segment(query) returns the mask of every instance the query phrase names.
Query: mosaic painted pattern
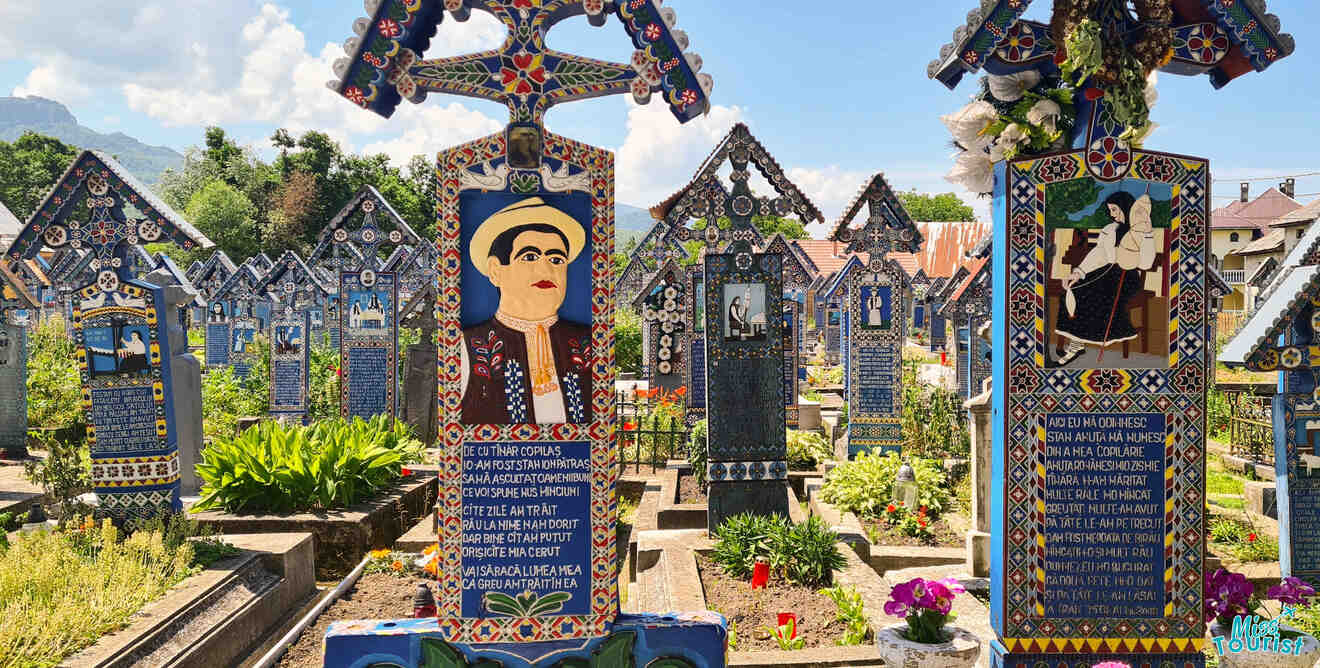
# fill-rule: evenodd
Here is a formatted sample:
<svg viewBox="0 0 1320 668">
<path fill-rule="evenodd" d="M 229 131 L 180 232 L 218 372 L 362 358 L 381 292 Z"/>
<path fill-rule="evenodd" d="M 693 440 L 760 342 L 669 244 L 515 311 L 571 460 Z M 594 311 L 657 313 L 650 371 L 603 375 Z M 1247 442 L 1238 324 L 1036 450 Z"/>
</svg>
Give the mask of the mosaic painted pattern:
<svg viewBox="0 0 1320 668">
<path fill-rule="evenodd" d="M 1005 482 L 1002 528 L 1002 596 L 996 597 L 1003 641 L 1012 651 L 1095 652 L 1097 647 L 1132 652 L 1161 652 L 1168 647 L 1150 638 L 1170 639 L 1180 649 L 1200 649 L 1205 631 L 1202 606 L 1205 417 L 1204 410 L 1207 361 L 1205 279 L 1208 209 L 1208 163 L 1202 159 L 1134 150 L 1131 177 L 1170 186 L 1169 267 L 1169 349 L 1167 369 L 1047 368 L 1045 326 L 1046 186 L 1088 178 L 1083 150 L 1015 162 L 1007 166 L 1006 243 L 996 247 L 995 263 L 1005 265 L 1006 313 L 1003 321 L 1004 367 L 995 371 L 1008 381 L 1002 440 L 996 439 L 996 458 L 1001 458 Z M 1044 592 L 1048 554 L 1044 550 L 1044 416 L 1055 413 L 1164 415 L 1165 427 L 1165 598 L 1159 619 L 1045 617 Z"/>
<path fill-rule="evenodd" d="M 470 425 L 461 423 L 461 347 L 464 343 L 461 319 L 460 193 L 466 189 L 481 190 L 469 177 L 485 164 L 502 164 L 506 156 L 506 134 L 502 132 L 441 152 L 437 160 L 437 191 L 439 295 L 436 306 L 439 349 L 439 409 L 442 420 L 437 520 L 440 536 L 438 627 L 446 641 L 460 643 L 516 642 L 605 637 L 618 612 L 618 594 L 615 573 L 615 523 L 618 516 L 614 488 L 618 472 L 613 404 L 613 299 L 611 279 L 614 228 L 614 163 L 610 152 L 546 132 L 542 162 L 584 175 L 592 210 L 591 249 L 592 287 L 591 366 L 592 374 L 592 422 L 587 424 L 494 424 Z M 587 615 L 544 616 L 528 619 L 462 617 L 462 501 L 463 447 L 466 442 L 591 442 L 590 520 L 591 524 L 591 613 Z"/>
<path fill-rule="evenodd" d="M 877 273 L 858 271 L 851 275 L 847 295 L 849 319 L 847 391 L 849 406 L 848 450 L 850 459 L 858 453 L 873 450 L 883 451 L 899 448 L 903 440 L 900 422 L 902 411 L 902 347 L 907 335 L 907 317 L 906 274 L 895 262 L 884 262 L 883 271 Z M 862 327 L 867 320 L 867 307 L 864 298 L 882 291 L 889 295 L 890 323 L 887 329 Z M 882 358 L 888 360 L 887 366 L 882 362 Z"/>
</svg>

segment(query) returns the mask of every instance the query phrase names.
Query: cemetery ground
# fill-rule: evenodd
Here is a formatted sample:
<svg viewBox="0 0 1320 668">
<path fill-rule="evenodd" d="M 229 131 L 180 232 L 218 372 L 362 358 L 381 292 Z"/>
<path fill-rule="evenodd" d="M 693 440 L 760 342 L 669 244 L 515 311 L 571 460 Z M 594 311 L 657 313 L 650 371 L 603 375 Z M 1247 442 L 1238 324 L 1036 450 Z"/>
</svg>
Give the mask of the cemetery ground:
<svg viewBox="0 0 1320 668">
<path fill-rule="evenodd" d="M 74 436 L 82 430 L 75 398 L 59 380 L 69 378 L 61 322 L 39 327 L 32 339 L 34 382 L 30 380 L 31 460 L 26 467 L 42 485 L 29 481 L 22 465 L 0 466 L 0 500 L 15 504 L 12 515 L 0 514 L 10 545 L 0 583 L 0 600 L 16 606 L 23 590 L 71 591 L 43 613 L 63 623 L 16 628 L 0 624 L 0 648 L 24 645 L 25 661 L 3 665 L 49 665 L 85 658 L 140 626 L 142 619 L 242 558 L 250 540 L 216 533 L 290 530 L 310 533 L 304 590 L 244 637 L 244 653 L 232 665 L 250 664 L 281 641 L 321 600 L 329 603 L 291 640 L 278 666 L 320 666 L 324 630 L 334 621 L 411 617 L 419 582 L 434 582 L 430 507 L 435 502 L 433 455 L 404 426 L 336 420 L 337 357 L 328 347 L 314 347 L 313 419 L 309 427 L 265 421 L 239 432 L 240 417 L 261 414 L 267 361 L 258 359 L 245 380 L 224 369 L 205 374 L 203 388 L 207 445 L 200 494 L 189 500 L 191 522 L 127 527 L 117 535 L 82 516 L 77 497 L 89 491 L 87 446 Z M 972 575 L 964 543 L 973 503 L 967 414 L 951 391 L 921 380 L 942 374 L 941 358 L 920 346 L 905 348 L 904 457 L 865 453 L 850 462 L 839 456 L 848 424 L 839 368 L 810 363 L 802 398 L 821 404 L 820 428 L 787 431 L 792 519 L 733 518 L 708 537 L 705 528 L 706 484 L 701 463 L 704 423 L 685 429 L 674 393 L 632 392 L 620 433 L 621 477 L 617 531 L 620 601 L 624 610 L 712 609 L 727 617 L 731 665 L 876 665 L 875 631 L 898 620 L 882 612 L 889 588 L 913 577 L 952 577 L 969 591 L 955 602 L 960 625 L 989 638 L 987 581 Z M 1225 568 L 1247 573 L 1260 590 L 1278 580 L 1278 524 L 1246 507 L 1244 491 L 1252 481 L 1224 457 L 1212 455 L 1207 472 L 1209 550 Z M 328 478 L 279 485 L 276 470 L 292 461 L 315 461 L 324 473 L 355 461 L 357 492 L 321 493 Z M 32 560 L 61 564 L 65 574 L 111 569 L 114 576 L 52 583 L 49 572 L 16 567 Z M 905 459 L 915 471 L 918 503 L 906 508 L 893 499 L 895 475 Z M 17 516 L 34 504 L 46 504 L 55 533 L 18 532 L 27 518 Z M 269 465 L 268 478 L 237 476 L 240 461 L 256 453 Z M 110 598 L 120 603 L 93 617 L 66 614 L 67 607 Z M 700 521 L 666 527 L 665 505 L 701 514 Z M 1295 622 L 1305 630 L 1320 630 L 1320 615 L 1306 611 Z M 422 490 L 410 509 L 398 490 L 411 482 Z M 355 509 L 369 528 L 332 524 Z M 765 563 L 764 588 L 759 586 L 758 557 Z"/>
</svg>

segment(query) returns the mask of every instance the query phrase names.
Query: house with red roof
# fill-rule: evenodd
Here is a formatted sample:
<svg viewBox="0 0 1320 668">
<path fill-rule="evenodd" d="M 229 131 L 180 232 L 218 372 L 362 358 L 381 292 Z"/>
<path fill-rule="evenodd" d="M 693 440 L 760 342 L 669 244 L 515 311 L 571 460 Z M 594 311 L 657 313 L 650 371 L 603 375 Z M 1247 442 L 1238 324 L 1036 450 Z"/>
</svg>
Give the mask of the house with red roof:
<svg viewBox="0 0 1320 668">
<path fill-rule="evenodd" d="M 1291 197 L 1291 186 L 1284 184 L 1284 190 L 1272 187 L 1253 199 L 1249 199 L 1249 184 L 1243 182 L 1239 199 L 1211 212 L 1210 251 L 1220 273 L 1234 291 L 1223 300 L 1223 310 L 1227 312 L 1249 310 L 1252 305 L 1250 280 L 1262 264 L 1272 259 L 1278 263 L 1292 249 L 1318 214 L 1314 212 L 1307 214 L 1304 206 Z"/>
</svg>

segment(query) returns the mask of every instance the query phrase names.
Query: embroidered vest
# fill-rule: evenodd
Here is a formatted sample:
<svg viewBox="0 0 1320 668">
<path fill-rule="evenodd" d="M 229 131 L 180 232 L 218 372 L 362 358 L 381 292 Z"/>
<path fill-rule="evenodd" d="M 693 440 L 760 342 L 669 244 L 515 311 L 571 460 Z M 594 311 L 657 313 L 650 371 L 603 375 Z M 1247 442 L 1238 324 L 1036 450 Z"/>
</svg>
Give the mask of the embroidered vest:
<svg viewBox="0 0 1320 668">
<path fill-rule="evenodd" d="M 492 319 L 464 330 L 464 340 L 470 364 L 468 386 L 461 403 L 463 424 L 519 424 L 536 422 L 532 398 L 532 388 L 525 335 Z M 590 327 L 561 319 L 548 329 L 566 415 L 569 423 L 589 423 L 592 419 L 592 393 L 590 363 Z"/>
</svg>

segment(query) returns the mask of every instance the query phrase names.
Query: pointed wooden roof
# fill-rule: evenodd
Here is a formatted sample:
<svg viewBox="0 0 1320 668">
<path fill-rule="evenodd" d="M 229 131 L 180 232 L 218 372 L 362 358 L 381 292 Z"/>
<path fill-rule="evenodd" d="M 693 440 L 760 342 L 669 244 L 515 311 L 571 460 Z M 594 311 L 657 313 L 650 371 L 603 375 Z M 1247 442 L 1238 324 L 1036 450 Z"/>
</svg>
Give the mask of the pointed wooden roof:
<svg viewBox="0 0 1320 668">
<path fill-rule="evenodd" d="M 365 258 L 358 246 L 361 240 L 352 235 L 341 241 L 336 241 L 336 232 L 358 216 L 371 217 L 380 235 L 378 243 L 405 244 L 420 244 L 421 239 L 383 196 L 373 186 L 365 185 L 340 210 L 320 233 L 316 245 L 308 259 L 312 264 L 323 263 L 331 253 L 331 248 L 349 249 L 356 254 L 356 260 L 372 262 L 370 268 L 379 270 L 384 262 L 378 257 Z M 391 236 L 396 229 L 399 233 L 397 240 Z"/>
<path fill-rule="evenodd" d="M 883 224 L 886 229 L 894 231 L 891 250 L 895 252 L 916 253 L 921 249 L 923 238 L 910 216 L 893 192 L 882 172 L 875 174 L 862 186 L 836 222 L 829 238 L 841 241 L 849 241 L 848 250 L 852 252 L 875 252 L 856 232 L 850 235 L 848 227 L 865 204 L 869 210 L 869 215 L 863 229 L 874 224 Z"/>
<path fill-rule="evenodd" d="M 319 275 L 293 250 L 287 250 L 274 261 L 271 271 L 261 278 L 254 288 L 254 292 L 276 299 L 283 300 L 285 293 L 285 283 L 292 285 L 294 292 L 311 288 L 320 294 L 322 298 L 337 293 L 337 289 L 332 289 L 324 283 Z"/>
<path fill-rule="evenodd" d="M 25 223 L 22 230 L 6 252 L 11 259 L 34 257 L 54 239 L 64 239 L 62 245 L 89 247 L 97 245 L 89 221 L 69 220 L 73 215 L 81 216 L 87 209 L 76 205 L 90 201 L 87 195 L 111 202 L 110 213 L 116 222 L 125 226 L 136 223 L 129 231 L 134 243 L 172 242 L 186 250 L 213 247 L 213 243 L 155 195 L 155 193 L 110 156 L 99 151 L 85 150 L 76 158 Z M 98 196 L 89 190 L 89 179 L 94 179 L 97 191 L 104 185 L 104 194 Z M 61 228 L 63 235 L 52 234 L 52 228 Z"/>
<path fill-rule="evenodd" d="M 1258 308 L 1237 333 L 1221 351 L 1217 360 L 1229 366 L 1242 366 L 1255 371 L 1280 371 L 1276 347 L 1280 337 L 1292 326 L 1294 320 L 1310 305 L 1312 300 L 1320 297 L 1320 264 L 1312 266 L 1286 268 L 1280 284 L 1270 297 Z"/>
<path fill-rule="evenodd" d="M 686 283 L 687 272 L 685 268 L 673 258 L 669 258 L 666 262 L 657 269 L 646 281 L 636 295 L 632 298 L 631 303 L 634 308 L 640 311 L 646 299 L 665 279 L 667 274 L 672 274 L 677 282 L 681 284 Z"/>
<path fill-rule="evenodd" d="M 3 262 L 0 262 L 0 310 L 0 314 L 11 309 L 17 310 L 38 309 L 38 303 L 29 293 L 25 284 L 19 277 L 8 269 Z"/>
<path fill-rule="evenodd" d="M 703 217 L 703 213 L 686 206 L 679 206 L 681 200 L 697 187 L 717 185 L 724 190 L 717 174 L 725 162 L 729 160 L 731 151 L 746 152 L 748 162 L 755 165 L 760 173 L 771 185 L 780 197 L 775 211 L 767 211 L 762 213 L 785 216 L 794 212 L 805 225 L 813 221 L 824 222 L 824 216 L 799 188 L 788 179 L 782 168 L 743 123 L 737 123 L 717 145 L 698 169 L 690 183 L 649 210 L 655 219 L 681 225 L 686 219 Z"/>
</svg>

